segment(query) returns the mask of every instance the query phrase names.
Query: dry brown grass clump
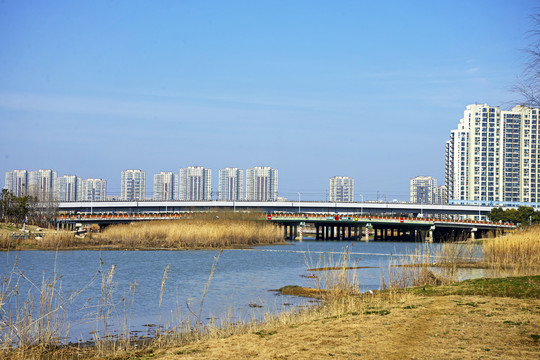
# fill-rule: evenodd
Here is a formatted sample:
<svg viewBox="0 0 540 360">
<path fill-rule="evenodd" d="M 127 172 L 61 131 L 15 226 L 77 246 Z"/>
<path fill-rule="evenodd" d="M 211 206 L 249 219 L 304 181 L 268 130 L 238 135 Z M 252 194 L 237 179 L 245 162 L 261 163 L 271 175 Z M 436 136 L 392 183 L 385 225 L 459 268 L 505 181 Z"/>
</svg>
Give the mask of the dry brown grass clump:
<svg viewBox="0 0 540 360">
<path fill-rule="evenodd" d="M 529 229 L 485 241 L 482 245 L 482 250 L 485 261 L 490 268 L 499 270 L 502 275 L 530 275 L 537 274 L 540 270 L 540 227 L 536 226 Z"/>
<path fill-rule="evenodd" d="M 475 248 L 469 244 L 459 243 L 445 243 L 440 246 L 436 247 L 431 244 L 423 244 L 410 253 L 405 256 L 395 258 L 390 261 L 387 277 L 381 279 L 383 289 L 401 289 L 413 286 L 434 285 L 448 284 L 456 281 L 459 267 L 468 267 L 476 263 L 480 260 L 475 253 Z"/>
<path fill-rule="evenodd" d="M 276 225 L 256 219 L 242 217 L 236 218 L 229 216 L 224 216 L 220 212 L 185 220 L 169 221 L 159 221 L 135 223 L 127 225 L 118 225 L 107 228 L 100 237 L 120 246 L 128 248 L 142 248 L 146 247 L 159 248 L 174 248 L 178 249 L 191 248 L 220 248 L 234 246 L 249 246 L 261 244 L 275 244 L 283 241 L 282 233 Z"/>
</svg>

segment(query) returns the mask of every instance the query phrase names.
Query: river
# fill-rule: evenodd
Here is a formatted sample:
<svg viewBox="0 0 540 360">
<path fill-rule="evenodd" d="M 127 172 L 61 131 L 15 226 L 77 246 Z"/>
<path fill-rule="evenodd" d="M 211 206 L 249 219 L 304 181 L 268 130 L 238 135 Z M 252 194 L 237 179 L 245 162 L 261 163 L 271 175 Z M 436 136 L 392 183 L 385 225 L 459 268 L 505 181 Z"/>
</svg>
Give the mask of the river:
<svg viewBox="0 0 540 360">
<path fill-rule="evenodd" d="M 110 325 L 117 328 L 129 322 L 129 329 L 137 333 L 150 335 L 156 324 L 174 324 L 181 318 L 196 322 L 201 312 L 201 321 L 207 322 L 226 314 L 230 321 L 244 321 L 255 318 L 260 319 L 265 313 L 312 304 L 312 300 L 290 296 L 283 296 L 271 290 L 287 285 L 314 286 L 314 280 L 306 277 L 309 266 L 321 265 L 319 261 L 320 257 L 336 256 L 346 251 L 350 253 L 351 262 L 356 262 L 356 266 L 369 267 L 357 270 L 361 291 L 380 288 L 381 273 L 387 270 L 390 256 L 410 253 L 420 244 L 401 242 L 374 242 L 305 241 L 277 246 L 265 246 L 242 250 L 223 250 L 163 251 L 24 251 L 4 252 L 0 268 L 1 274 L 5 275 L 2 292 L 9 294 L 11 290 L 18 289 L 18 294 L 11 292 L 9 304 L 5 308 L 13 315 L 21 305 L 33 283 L 39 288 L 43 277 L 47 279 L 59 278 L 55 284 L 56 296 L 62 302 L 68 318 L 69 332 L 64 341 L 86 341 L 92 339 L 91 331 L 104 329 L 96 317 L 106 297 L 102 291 L 108 273 L 114 266 L 114 271 L 107 294 L 112 294 L 108 308 Z M 208 283 L 208 288 L 201 308 L 204 289 Z M 212 279 L 208 282 L 214 263 L 215 269 Z M 167 279 L 163 282 L 164 271 L 168 267 Z M 19 285 L 14 287 L 18 277 Z M 37 296 L 34 300 L 37 309 Z"/>
</svg>

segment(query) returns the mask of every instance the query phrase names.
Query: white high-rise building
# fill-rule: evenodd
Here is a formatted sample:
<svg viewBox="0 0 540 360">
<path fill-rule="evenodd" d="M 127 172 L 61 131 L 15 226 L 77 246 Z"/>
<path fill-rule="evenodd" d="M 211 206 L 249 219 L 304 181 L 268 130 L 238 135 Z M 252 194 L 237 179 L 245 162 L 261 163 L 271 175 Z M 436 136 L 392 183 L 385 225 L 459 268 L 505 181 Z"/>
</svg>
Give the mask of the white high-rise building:
<svg viewBox="0 0 540 360">
<path fill-rule="evenodd" d="M 218 199 L 222 201 L 237 201 L 243 199 L 243 170 L 236 168 L 225 168 L 219 170 L 219 190 Z"/>
<path fill-rule="evenodd" d="M 28 174 L 26 170 L 15 170 L 11 171 L 7 171 L 5 174 L 5 189 L 11 192 L 14 196 L 18 197 L 22 197 L 27 195 L 27 190 Z"/>
<path fill-rule="evenodd" d="M 153 197 L 154 200 L 178 200 L 178 190 L 179 186 L 178 179 L 178 175 L 172 172 L 162 172 L 154 174 Z"/>
<path fill-rule="evenodd" d="M 105 201 L 106 199 L 107 188 L 107 184 L 106 180 L 94 178 L 92 179 L 86 179 L 81 181 L 80 201 Z"/>
<path fill-rule="evenodd" d="M 68 201 L 75 201 L 80 200 L 81 183 L 82 179 L 74 175 L 66 175 L 57 177 L 55 187 L 55 197 L 57 201 L 65 202 Z"/>
<path fill-rule="evenodd" d="M 257 201 L 277 201 L 278 195 L 278 170 L 267 167 L 254 167 L 246 170 L 246 200 Z"/>
<path fill-rule="evenodd" d="M 27 191 L 28 195 L 32 196 L 36 198 L 40 201 L 49 201 L 54 200 L 55 194 L 55 189 L 57 176 L 57 172 L 49 169 L 42 169 L 35 171 L 30 171 L 28 174 L 28 182 Z"/>
<path fill-rule="evenodd" d="M 443 185 L 435 188 L 434 193 L 434 200 L 433 204 L 444 205 L 448 203 L 447 196 L 447 189 L 445 185 Z"/>
<path fill-rule="evenodd" d="M 437 187 L 437 181 L 435 178 L 428 176 L 418 176 L 410 179 L 410 202 L 420 204 L 435 204 L 435 191 Z"/>
<path fill-rule="evenodd" d="M 140 200 L 145 200 L 145 172 L 141 170 L 126 170 L 121 172 L 121 199 L 125 201 Z"/>
<path fill-rule="evenodd" d="M 452 130 L 450 138 L 446 143 L 446 183 L 449 203 L 481 203 L 492 202 L 509 205 L 520 203 L 540 203 L 540 165 L 539 161 L 540 149 L 540 139 L 539 126 L 540 109 L 517 106 L 510 111 L 506 111 L 484 104 L 476 104 L 467 106 L 457 130 Z"/>
<path fill-rule="evenodd" d="M 354 202 L 354 179 L 349 177 L 343 176 L 335 176 L 329 179 L 329 202 Z"/>
<path fill-rule="evenodd" d="M 189 201 L 207 201 L 211 200 L 211 170 L 203 167 L 197 167 L 192 166 L 180 169 L 179 192 L 179 199 Z"/>
</svg>

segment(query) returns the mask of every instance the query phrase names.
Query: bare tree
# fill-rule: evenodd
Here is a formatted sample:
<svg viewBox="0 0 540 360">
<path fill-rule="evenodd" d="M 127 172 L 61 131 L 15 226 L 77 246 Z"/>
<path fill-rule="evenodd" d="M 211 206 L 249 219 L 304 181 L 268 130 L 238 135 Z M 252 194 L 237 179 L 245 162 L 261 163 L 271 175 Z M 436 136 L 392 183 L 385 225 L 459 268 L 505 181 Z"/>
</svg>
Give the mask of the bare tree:
<svg viewBox="0 0 540 360">
<path fill-rule="evenodd" d="M 517 83 L 513 89 L 521 98 L 519 102 L 520 104 L 531 107 L 540 107 L 540 12 L 531 16 L 533 25 L 533 29 L 528 32 L 532 42 L 528 46 L 524 51 L 527 56 L 527 61 L 526 66 L 522 74 L 518 79 Z"/>
</svg>

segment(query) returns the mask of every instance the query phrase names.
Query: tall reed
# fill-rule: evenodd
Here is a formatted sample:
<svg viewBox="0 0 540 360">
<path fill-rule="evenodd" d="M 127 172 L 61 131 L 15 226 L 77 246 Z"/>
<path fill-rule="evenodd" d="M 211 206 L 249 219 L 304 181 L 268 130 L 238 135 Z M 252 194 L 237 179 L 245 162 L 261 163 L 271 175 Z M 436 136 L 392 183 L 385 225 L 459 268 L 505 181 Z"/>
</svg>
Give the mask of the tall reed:
<svg viewBox="0 0 540 360">
<path fill-rule="evenodd" d="M 5 274 L 0 284 L 0 355 L 16 354 L 17 358 L 27 358 L 36 352 L 45 352 L 55 347 L 63 342 L 69 331 L 68 308 L 70 298 L 65 298 L 62 293 L 62 277 L 55 273 L 49 278 L 43 275 L 40 283 L 35 283 L 24 274 L 16 262 L 9 274 Z"/>
<path fill-rule="evenodd" d="M 540 270 L 540 227 L 536 226 L 531 228 L 496 238 L 487 240 L 482 243 L 482 251 L 485 261 L 489 268 L 496 270 L 502 275 L 509 275 L 513 276 L 538 274 Z"/>
<path fill-rule="evenodd" d="M 447 284 L 456 281 L 458 269 L 461 267 L 470 265 L 480 260 L 474 246 L 460 242 L 456 243 L 430 244 L 422 244 L 418 246 L 411 252 L 398 257 L 394 256 L 390 261 L 387 275 L 381 274 L 381 287 L 384 289 L 401 289 L 412 286 L 433 285 Z"/>
<path fill-rule="evenodd" d="M 247 246 L 261 244 L 271 244 L 278 243 L 283 241 L 282 233 L 276 225 L 259 219 L 243 218 L 238 219 L 216 215 L 212 218 L 207 215 L 207 217 L 182 220 L 142 222 L 123 225 L 110 226 L 102 233 L 100 237 L 112 244 L 128 248 L 141 248 L 145 247 L 164 248 L 221 248 L 231 246 Z"/>
<path fill-rule="evenodd" d="M 314 279 L 314 286 L 324 294 L 326 298 L 336 298 L 360 293 L 360 288 L 357 266 L 359 259 L 353 261 L 348 247 L 343 253 L 339 254 L 329 253 L 321 254 L 315 262 L 311 254 L 306 254 L 305 261 L 312 278 Z"/>
</svg>

